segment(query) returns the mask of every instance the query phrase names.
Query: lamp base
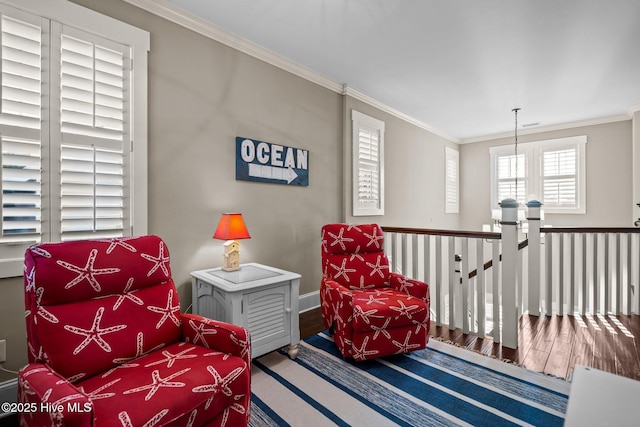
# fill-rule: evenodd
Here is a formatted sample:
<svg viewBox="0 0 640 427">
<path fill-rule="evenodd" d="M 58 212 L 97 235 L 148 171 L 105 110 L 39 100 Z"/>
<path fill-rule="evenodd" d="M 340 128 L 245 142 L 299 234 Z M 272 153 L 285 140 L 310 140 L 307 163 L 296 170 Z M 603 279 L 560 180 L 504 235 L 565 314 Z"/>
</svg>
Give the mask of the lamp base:
<svg viewBox="0 0 640 427">
<path fill-rule="evenodd" d="M 239 259 L 240 253 L 240 243 L 234 240 L 230 240 L 226 242 L 223 245 L 225 249 L 223 256 L 223 263 L 222 270 L 230 272 L 231 271 L 235 271 L 240 269 L 240 263 Z"/>
</svg>

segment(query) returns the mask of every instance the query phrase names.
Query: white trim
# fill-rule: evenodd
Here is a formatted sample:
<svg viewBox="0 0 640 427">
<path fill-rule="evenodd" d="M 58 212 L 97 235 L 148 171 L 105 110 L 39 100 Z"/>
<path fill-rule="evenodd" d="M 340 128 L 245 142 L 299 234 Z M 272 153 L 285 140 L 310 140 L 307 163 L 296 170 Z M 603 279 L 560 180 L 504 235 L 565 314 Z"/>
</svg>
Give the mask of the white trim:
<svg viewBox="0 0 640 427">
<path fill-rule="evenodd" d="M 319 290 L 317 290 L 312 292 L 305 294 L 299 296 L 299 313 L 301 313 L 315 309 L 320 307 L 320 303 Z"/>
<path fill-rule="evenodd" d="M 423 129 L 454 143 L 460 143 L 460 139 L 454 137 L 438 130 L 427 124 L 411 117 L 380 102 L 354 89 L 350 88 L 346 85 L 344 85 L 343 94 L 368 104 L 380 110 L 418 127 Z"/>
<path fill-rule="evenodd" d="M 636 112 L 640 112 L 640 104 L 636 104 L 638 105 L 631 106 L 629 109 L 629 116 L 633 116 Z"/>
<path fill-rule="evenodd" d="M 545 132 L 590 126 L 617 122 L 631 120 L 631 115 L 621 115 L 615 116 L 566 123 L 533 128 L 531 129 L 518 129 L 518 135 L 531 135 Z M 473 138 L 465 139 L 458 142 L 462 144 L 481 142 L 505 138 L 513 138 L 513 131 Z M 636 107 L 640 108 L 640 104 Z"/>
</svg>

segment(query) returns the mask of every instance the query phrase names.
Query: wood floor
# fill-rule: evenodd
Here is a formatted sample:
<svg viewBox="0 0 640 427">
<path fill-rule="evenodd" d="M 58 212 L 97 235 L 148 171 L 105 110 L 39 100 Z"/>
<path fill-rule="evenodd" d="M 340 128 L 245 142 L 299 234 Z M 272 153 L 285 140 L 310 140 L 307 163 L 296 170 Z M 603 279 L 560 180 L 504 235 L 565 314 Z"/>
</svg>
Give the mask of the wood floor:
<svg viewBox="0 0 640 427">
<path fill-rule="evenodd" d="M 463 334 L 460 329 L 451 330 L 446 326 L 437 327 L 432 321 L 431 336 L 470 350 L 500 359 L 508 360 L 532 370 L 571 380 L 575 366 L 581 365 L 588 366 L 634 379 L 640 380 L 640 315 L 588 317 L 584 316 L 537 316 L 525 315 L 520 319 L 519 349 L 513 350 L 496 343 L 489 336 L 483 339 L 473 335 Z M 324 330 L 319 308 L 300 314 L 301 339 Z"/>
</svg>

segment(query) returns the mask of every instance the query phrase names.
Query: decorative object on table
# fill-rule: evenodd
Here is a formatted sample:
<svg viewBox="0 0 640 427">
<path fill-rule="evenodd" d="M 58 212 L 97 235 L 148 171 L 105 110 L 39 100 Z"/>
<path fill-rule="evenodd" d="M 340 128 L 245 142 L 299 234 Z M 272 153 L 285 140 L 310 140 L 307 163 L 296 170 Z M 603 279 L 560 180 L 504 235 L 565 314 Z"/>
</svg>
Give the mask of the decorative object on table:
<svg viewBox="0 0 640 427">
<path fill-rule="evenodd" d="M 254 140 L 242 137 L 236 137 L 236 180 L 303 186 L 309 186 L 309 154 L 308 150 Z"/>
<path fill-rule="evenodd" d="M 215 239 L 225 240 L 223 258 L 223 265 L 222 269 L 226 271 L 234 271 L 240 269 L 240 243 L 236 240 L 241 239 L 247 239 L 251 238 L 241 213 L 223 213 L 213 237 Z"/>
</svg>

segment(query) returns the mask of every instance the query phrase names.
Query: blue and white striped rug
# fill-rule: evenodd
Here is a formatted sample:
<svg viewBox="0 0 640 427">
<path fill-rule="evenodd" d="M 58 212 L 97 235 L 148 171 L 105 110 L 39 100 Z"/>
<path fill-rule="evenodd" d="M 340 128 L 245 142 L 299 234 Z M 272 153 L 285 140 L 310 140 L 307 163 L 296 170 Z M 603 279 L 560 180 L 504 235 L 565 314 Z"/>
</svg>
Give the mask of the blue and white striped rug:
<svg viewBox="0 0 640 427">
<path fill-rule="evenodd" d="M 431 339 L 427 349 L 404 355 L 357 363 L 343 360 L 329 336 L 323 333 L 305 340 L 296 359 L 292 361 L 282 352 L 273 352 L 254 360 L 252 375 L 252 400 L 250 426 L 368 426 L 447 426 L 456 425 L 493 426 L 519 425 L 562 426 L 565 416 L 570 383 L 499 361 Z"/>
</svg>

